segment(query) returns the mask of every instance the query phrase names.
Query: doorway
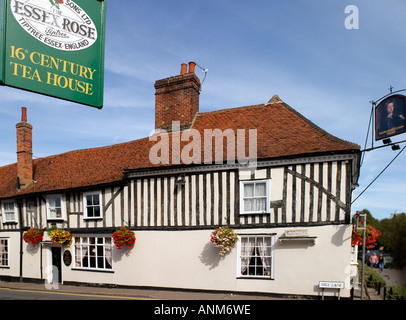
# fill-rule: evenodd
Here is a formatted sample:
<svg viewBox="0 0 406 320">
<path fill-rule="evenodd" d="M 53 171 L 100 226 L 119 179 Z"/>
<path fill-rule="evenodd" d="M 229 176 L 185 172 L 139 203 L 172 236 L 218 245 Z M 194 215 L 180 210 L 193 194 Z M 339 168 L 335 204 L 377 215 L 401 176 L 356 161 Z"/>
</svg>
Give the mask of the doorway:
<svg viewBox="0 0 406 320">
<path fill-rule="evenodd" d="M 61 256 L 61 248 L 59 247 L 51 247 L 52 259 L 52 264 L 53 268 L 52 277 L 53 283 L 61 283 L 62 279 Z"/>
</svg>

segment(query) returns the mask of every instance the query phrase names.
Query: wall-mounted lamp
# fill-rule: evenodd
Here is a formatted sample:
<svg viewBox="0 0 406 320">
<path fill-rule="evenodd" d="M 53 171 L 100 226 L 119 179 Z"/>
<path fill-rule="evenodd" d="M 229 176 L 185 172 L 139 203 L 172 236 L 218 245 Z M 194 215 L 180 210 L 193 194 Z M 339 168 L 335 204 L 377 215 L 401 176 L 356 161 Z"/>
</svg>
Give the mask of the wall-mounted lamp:
<svg viewBox="0 0 406 320">
<path fill-rule="evenodd" d="M 393 151 L 399 150 L 400 148 L 400 146 L 398 145 L 392 145 L 392 147 L 391 147 Z"/>
<path fill-rule="evenodd" d="M 357 183 L 353 183 L 351 186 L 352 190 L 354 190 L 359 187 L 359 184 Z"/>
<path fill-rule="evenodd" d="M 184 185 L 186 181 L 185 179 L 185 175 L 183 174 L 181 175 L 179 175 L 176 179 L 176 185 L 180 185 L 178 186 Z"/>
<path fill-rule="evenodd" d="M 392 142 L 390 138 L 385 138 L 387 139 L 383 139 L 382 143 L 383 141 L 383 144 L 390 144 Z"/>
</svg>

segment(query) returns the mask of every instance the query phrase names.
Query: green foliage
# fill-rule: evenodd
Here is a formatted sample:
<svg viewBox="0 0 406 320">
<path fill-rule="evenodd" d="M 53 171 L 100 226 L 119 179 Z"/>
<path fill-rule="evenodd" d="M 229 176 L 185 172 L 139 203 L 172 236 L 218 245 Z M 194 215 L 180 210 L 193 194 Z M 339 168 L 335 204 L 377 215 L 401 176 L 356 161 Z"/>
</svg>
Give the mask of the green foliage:
<svg viewBox="0 0 406 320">
<path fill-rule="evenodd" d="M 384 219 L 379 222 L 379 227 L 382 232 L 382 235 L 379 240 L 378 243 L 384 247 L 386 251 L 390 252 L 393 259 L 393 263 L 395 268 L 401 268 L 406 267 L 406 245 L 405 247 L 406 239 L 406 214 L 404 213 L 393 215 L 392 219 Z"/>
<path fill-rule="evenodd" d="M 367 224 L 371 225 L 376 228 L 379 229 L 379 220 L 375 219 L 372 215 L 370 211 L 368 209 L 364 209 L 361 211 L 359 211 L 359 214 L 366 214 L 366 218 Z"/>
<path fill-rule="evenodd" d="M 387 219 L 378 220 L 374 218 L 369 210 L 365 209 L 359 212 L 361 214 L 366 214 L 367 224 L 372 226 L 381 232 L 381 236 L 377 240 L 377 247 L 383 247 L 385 251 L 389 251 L 393 259 L 393 267 L 397 268 L 401 268 L 406 267 L 406 246 L 404 245 L 406 242 L 406 213 L 394 214 L 391 218 Z"/>
<path fill-rule="evenodd" d="M 387 292 L 387 300 L 406 300 L 406 286 L 390 286 Z"/>
<path fill-rule="evenodd" d="M 385 286 L 387 284 L 386 283 L 382 275 L 373 268 L 370 267 L 366 265 L 364 267 L 365 278 L 365 282 L 367 285 L 367 287 L 374 288 L 375 288 L 378 283 L 381 283 L 381 286 Z M 362 264 L 358 264 L 358 269 L 360 270 Z"/>
</svg>

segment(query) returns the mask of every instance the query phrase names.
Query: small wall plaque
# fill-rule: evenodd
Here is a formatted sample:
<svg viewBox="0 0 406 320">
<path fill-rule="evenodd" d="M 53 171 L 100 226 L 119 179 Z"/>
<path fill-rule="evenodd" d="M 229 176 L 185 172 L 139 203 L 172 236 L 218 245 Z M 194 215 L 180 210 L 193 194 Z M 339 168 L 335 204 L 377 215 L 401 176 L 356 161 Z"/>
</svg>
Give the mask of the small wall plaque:
<svg viewBox="0 0 406 320">
<path fill-rule="evenodd" d="M 67 251 L 64 251 L 63 255 L 63 259 L 65 266 L 70 266 L 72 261 L 72 256 L 70 251 L 69 250 L 65 250 Z"/>
</svg>

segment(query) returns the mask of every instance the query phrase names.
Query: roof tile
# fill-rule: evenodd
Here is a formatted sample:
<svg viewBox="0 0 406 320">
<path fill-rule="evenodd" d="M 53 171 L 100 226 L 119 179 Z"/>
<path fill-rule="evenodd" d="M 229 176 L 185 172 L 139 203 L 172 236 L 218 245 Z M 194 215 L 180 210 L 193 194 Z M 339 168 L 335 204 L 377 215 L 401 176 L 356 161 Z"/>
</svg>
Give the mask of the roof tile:
<svg viewBox="0 0 406 320">
<path fill-rule="evenodd" d="M 338 138 L 329 134 L 305 118 L 285 103 L 275 103 L 267 105 L 263 104 L 201 113 L 196 117 L 193 127 L 203 138 L 205 129 L 219 129 L 223 132 L 228 129 L 234 130 L 241 129 L 257 129 L 257 151 L 258 159 L 266 159 L 325 153 L 349 151 L 356 151 L 360 149 L 358 145 Z M 77 150 L 34 160 L 34 183 L 26 189 L 17 192 L 16 185 L 17 179 L 16 164 L 0 167 L 0 198 L 7 198 L 22 194 L 46 192 L 55 192 L 61 190 L 88 187 L 121 181 L 124 177 L 124 169 L 138 169 L 154 167 L 149 158 L 149 150 L 157 142 L 144 138 L 138 140 L 97 148 Z M 245 146 L 249 148 L 248 133 L 246 133 Z M 180 150 L 191 141 L 182 141 Z M 222 151 L 225 160 L 228 151 L 224 147 Z M 204 149 L 202 144 L 202 163 L 204 159 Z M 246 148 L 246 156 L 250 152 Z M 214 157 L 215 152 L 211 152 Z"/>
</svg>

